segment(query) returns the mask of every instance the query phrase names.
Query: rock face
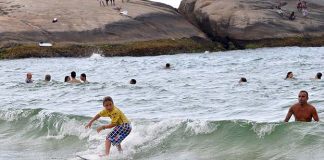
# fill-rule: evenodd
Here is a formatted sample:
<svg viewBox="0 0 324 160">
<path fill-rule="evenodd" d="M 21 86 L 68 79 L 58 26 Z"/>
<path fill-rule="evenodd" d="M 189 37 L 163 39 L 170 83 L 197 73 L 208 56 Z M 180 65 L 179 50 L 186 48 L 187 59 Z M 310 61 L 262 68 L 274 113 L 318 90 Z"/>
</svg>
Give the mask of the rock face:
<svg viewBox="0 0 324 160">
<path fill-rule="evenodd" d="M 270 39 L 279 39 L 297 37 L 310 38 L 315 38 L 324 37 L 324 0 L 307 0 L 307 8 L 308 12 L 307 16 L 303 16 L 302 12 L 299 12 L 296 7 L 298 0 L 183 0 L 179 8 L 179 12 L 183 14 L 190 22 L 198 27 L 208 35 L 212 40 L 219 41 L 226 45 L 230 42 L 240 45 L 240 42 L 265 40 Z M 296 18 L 295 20 L 289 20 L 289 16 L 294 10 Z M 275 7 L 281 4 L 281 11 Z"/>
<path fill-rule="evenodd" d="M 191 24 L 180 14 L 172 7 L 159 3 L 140 0 L 131 0 L 127 3 L 124 3 L 120 0 L 116 0 L 116 5 L 103 7 L 99 5 L 99 1 L 95 0 L 56 0 L 52 1 L 36 0 L 1 0 L 0 5 L 0 44 L 9 42 L 20 43 L 50 42 L 63 43 L 114 43 L 160 39 L 174 39 L 186 37 L 199 37 L 206 38 L 204 33 Z M 58 21 L 54 23 L 51 21 L 56 17 Z"/>
</svg>

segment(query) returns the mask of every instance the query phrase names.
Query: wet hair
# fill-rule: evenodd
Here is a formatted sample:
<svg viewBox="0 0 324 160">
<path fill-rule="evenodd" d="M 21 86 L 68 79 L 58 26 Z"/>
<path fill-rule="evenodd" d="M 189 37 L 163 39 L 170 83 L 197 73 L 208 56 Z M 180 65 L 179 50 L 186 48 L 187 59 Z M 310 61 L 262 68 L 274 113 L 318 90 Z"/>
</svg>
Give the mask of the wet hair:
<svg viewBox="0 0 324 160">
<path fill-rule="evenodd" d="M 165 65 L 166 68 L 170 68 L 170 63 L 166 63 L 166 67 Z"/>
<path fill-rule="evenodd" d="M 239 80 L 242 82 L 247 82 L 247 79 L 244 77 L 243 77 Z"/>
<path fill-rule="evenodd" d="M 64 82 L 68 82 L 68 81 L 70 77 L 69 76 L 65 76 L 64 81 Z"/>
<path fill-rule="evenodd" d="M 308 97 L 308 92 L 304 90 L 302 90 L 298 93 L 306 93 L 307 99 Z"/>
<path fill-rule="evenodd" d="M 45 79 L 46 81 L 50 81 L 51 79 L 51 75 L 47 74 L 46 76 L 45 74 Z"/>
<path fill-rule="evenodd" d="M 292 72 L 290 72 L 292 71 L 288 72 L 285 79 L 287 79 Z"/>
<path fill-rule="evenodd" d="M 74 78 L 76 77 L 76 72 L 74 71 L 71 72 L 71 77 Z"/>
<path fill-rule="evenodd" d="M 319 72 L 319 73 L 316 74 L 316 77 L 319 79 L 321 79 L 322 75 L 323 74 Z"/>
<path fill-rule="evenodd" d="M 26 75 L 26 77 L 31 76 L 32 76 L 32 73 L 30 72 L 29 71 Z"/>
<path fill-rule="evenodd" d="M 86 74 L 84 73 L 82 73 L 81 76 L 82 77 L 86 78 Z"/>
<path fill-rule="evenodd" d="M 103 104 L 108 101 L 112 102 L 112 104 L 114 104 L 113 100 L 110 96 L 106 96 L 105 98 L 104 96 L 103 103 Z"/>
<path fill-rule="evenodd" d="M 131 79 L 130 82 L 130 84 L 136 84 L 136 80 L 135 79 Z"/>
</svg>

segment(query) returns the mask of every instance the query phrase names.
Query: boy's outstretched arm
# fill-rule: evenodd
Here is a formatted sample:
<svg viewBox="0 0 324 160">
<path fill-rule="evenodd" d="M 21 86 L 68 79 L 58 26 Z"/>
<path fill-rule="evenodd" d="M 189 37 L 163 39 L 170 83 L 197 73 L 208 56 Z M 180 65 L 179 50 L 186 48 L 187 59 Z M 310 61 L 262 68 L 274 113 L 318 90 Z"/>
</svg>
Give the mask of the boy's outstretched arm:
<svg viewBox="0 0 324 160">
<path fill-rule="evenodd" d="M 92 125 L 92 123 L 101 117 L 98 113 L 96 116 L 92 118 L 92 120 L 84 127 L 86 128 L 90 128 Z"/>
<path fill-rule="evenodd" d="M 118 125 L 114 124 L 110 124 L 108 125 L 104 125 L 97 128 L 97 132 L 99 133 L 100 131 L 108 128 L 112 128 Z"/>
</svg>

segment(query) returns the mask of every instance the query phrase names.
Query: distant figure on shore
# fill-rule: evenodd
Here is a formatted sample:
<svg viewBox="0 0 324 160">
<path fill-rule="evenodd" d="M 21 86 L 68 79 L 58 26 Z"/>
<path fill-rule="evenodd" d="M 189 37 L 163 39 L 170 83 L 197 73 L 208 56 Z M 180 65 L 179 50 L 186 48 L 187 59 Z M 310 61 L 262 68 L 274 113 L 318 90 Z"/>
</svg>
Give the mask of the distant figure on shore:
<svg viewBox="0 0 324 160">
<path fill-rule="evenodd" d="M 115 0 L 109 0 L 111 1 L 111 5 L 114 5 L 115 7 Z"/>
<path fill-rule="evenodd" d="M 105 4 L 103 0 L 98 0 L 100 4 L 100 6 L 103 6 L 104 8 Z"/>
<path fill-rule="evenodd" d="M 292 20 L 290 21 L 295 20 L 296 16 L 295 18 L 295 14 L 296 13 L 292 12 L 289 17 L 289 20 Z"/>
<path fill-rule="evenodd" d="M 285 80 L 288 80 L 295 79 L 293 74 L 294 73 L 290 71 L 290 72 L 287 73 Z"/>
<path fill-rule="evenodd" d="M 299 0 L 297 4 L 297 9 L 298 11 L 302 11 L 302 4 L 301 0 Z"/>
<path fill-rule="evenodd" d="M 30 72 L 29 71 L 26 75 L 26 79 L 25 82 L 28 83 L 33 83 L 32 77 L 32 73 Z"/>
<path fill-rule="evenodd" d="M 45 81 L 47 82 L 51 81 L 51 75 L 47 74 L 46 76 L 45 74 Z"/>
<path fill-rule="evenodd" d="M 306 17 L 308 14 L 308 10 L 306 9 L 302 9 L 302 13 L 303 17 Z"/>
<path fill-rule="evenodd" d="M 80 79 L 82 83 L 89 83 L 86 78 L 86 74 L 84 73 L 83 72 L 80 76 Z"/>
<path fill-rule="evenodd" d="M 307 2 L 306 1 L 302 1 L 302 9 L 307 9 Z"/>
<path fill-rule="evenodd" d="M 315 79 L 321 79 L 322 75 L 323 74 L 319 72 L 319 73 L 316 74 Z"/>
<path fill-rule="evenodd" d="M 301 11 L 304 17 L 308 15 L 307 4 L 307 2 L 305 1 L 301 1 L 299 0 L 297 4 L 297 8 L 300 13 Z"/>
<path fill-rule="evenodd" d="M 76 73 L 77 72 L 73 71 L 71 73 L 71 81 L 70 79 L 69 83 L 81 83 L 81 81 L 77 79 L 76 78 Z"/>
<path fill-rule="evenodd" d="M 115 4 L 115 0 L 111 0 L 106 0 L 106 5 L 109 6 L 109 1 L 110 1 L 112 7 L 113 4 L 114 6 Z"/>
<path fill-rule="evenodd" d="M 239 83 L 243 83 L 247 82 L 247 79 L 245 77 L 241 77 L 243 78 L 240 78 Z"/>
<path fill-rule="evenodd" d="M 131 79 L 129 83 L 132 84 L 136 84 L 136 80 L 135 79 Z"/>
<path fill-rule="evenodd" d="M 277 0 L 276 4 L 278 4 L 274 7 L 281 10 L 281 7 L 285 6 L 286 4 L 287 6 L 287 2 L 281 2 L 281 0 Z"/>
<path fill-rule="evenodd" d="M 64 81 L 65 82 L 70 82 L 71 79 L 70 76 L 65 76 Z"/>
<path fill-rule="evenodd" d="M 315 107 L 307 103 L 308 99 L 308 92 L 303 90 L 299 92 L 298 99 L 299 102 L 291 106 L 286 116 L 285 121 L 287 123 L 293 114 L 295 118 L 295 121 L 309 122 L 313 121 L 311 120 L 313 119 L 318 122 L 319 120 L 319 118 Z"/>
<path fill-rule="evenodd" d="M 170 69 L 171 67 L 170 63 L 166 63 L 165 68 L 166 69 Z"/>
</svg>

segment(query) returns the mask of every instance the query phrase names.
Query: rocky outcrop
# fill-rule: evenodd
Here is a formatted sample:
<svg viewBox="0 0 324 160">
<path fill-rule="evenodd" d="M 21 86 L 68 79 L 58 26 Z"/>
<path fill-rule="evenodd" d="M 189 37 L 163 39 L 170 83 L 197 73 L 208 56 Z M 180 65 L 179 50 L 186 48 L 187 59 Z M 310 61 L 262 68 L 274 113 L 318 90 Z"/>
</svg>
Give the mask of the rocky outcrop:
<svg viewBox="0 0 324 160">
<path fill-rule="evenodd" d="M 5 43 L 37 43 L 41 41 L 53 43 L 71 43 L 94 44 L 99 43 L 103 44 L 108 43 L 120 43 L 134 41 L 138 41 L 162 39 L 176 39 L 186 37 L 198 37 L 205 38 L 205 34 L 191 24 L 180 14 L 172 7 L 160 3 L 141 0 L 132 0 L 128 3 L 124 3 L 120 0 L 116 0 L 116 5 L 103 7 L 99 5 L 99 1 L 93 0 L 56 0 L 52 1 L 36 0 L 1 0 L 0 5 L 0 47 Z M 51 22 L 55 18 L 59 20 L 55 23 Z"/>
<path fill-rule="evenodd" d="M 324 45 L 323 41 L 324 35 L 324 0 L 307 0 L 307 8 L 308 14 L 305 16 L 296 9 L 297 0 L 183 0 L 179 8 L 179 12 L 183 14 L 191 23 L 198 27 L 208 35 L 212 39 L 223 43 L 226 48 L 230 48 L 233 44 L 235 48 L 247 48 L 248 46 L 262 44 L 262 47 L 269 46 L 306 45 Z M 294 11 L 296 18 L 293 20 L 289 20 L 289 16 Z M 280 6 L 281 10 L 277 8 Z"/>
</svg>

